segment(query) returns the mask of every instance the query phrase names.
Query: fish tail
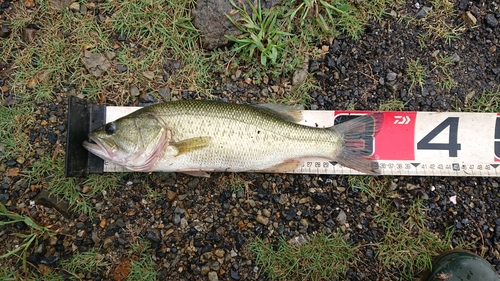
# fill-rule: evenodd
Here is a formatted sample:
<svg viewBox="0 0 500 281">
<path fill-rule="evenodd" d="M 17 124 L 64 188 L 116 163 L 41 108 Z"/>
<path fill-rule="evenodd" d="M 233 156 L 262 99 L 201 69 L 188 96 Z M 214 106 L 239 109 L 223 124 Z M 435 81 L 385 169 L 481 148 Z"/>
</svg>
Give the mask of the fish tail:
<svg viewBox="0 0 500 281">
<path fill-rule="evenodd" d="M 341 140 L 341 146 L 335 159 L 338 163 L 346 167 L 351 168 L 364 173 L 372 175 L 378 175 L 376 162 L 374 159 L 374 147 L 375 141 L 374 137 L 380 130 L 383 120 L 383 113 L 376 112 L 372 114 L 364 115 L 334 126 L 330 129 L 340 134 Z"/>
</svg>

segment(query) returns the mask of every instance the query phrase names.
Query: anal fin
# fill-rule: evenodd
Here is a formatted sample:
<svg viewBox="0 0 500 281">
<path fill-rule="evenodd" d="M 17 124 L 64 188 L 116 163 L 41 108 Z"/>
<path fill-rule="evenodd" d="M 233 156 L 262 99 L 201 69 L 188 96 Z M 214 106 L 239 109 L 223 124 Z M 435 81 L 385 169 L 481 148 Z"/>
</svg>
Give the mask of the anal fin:
<svg viewBox="0 0 500 281">
<path fill-rule="evenodd" d="M 258 171 L 261 172 L 284 172 L 291 171 L 297 168 L 301 164 L 301 160 L 299 159 L 287 159 L 281 163 L 273 166 L 269 168 L 262 170 Z"/>
<path fill-rule="evenodd" d="M 207 172 L 199 170 L 180 170 L 182 171 L 178 171 L 178 172 L 186 174 L 191 176 L 200 177 L 210 177 L 210 176 Z"/>
</svg>

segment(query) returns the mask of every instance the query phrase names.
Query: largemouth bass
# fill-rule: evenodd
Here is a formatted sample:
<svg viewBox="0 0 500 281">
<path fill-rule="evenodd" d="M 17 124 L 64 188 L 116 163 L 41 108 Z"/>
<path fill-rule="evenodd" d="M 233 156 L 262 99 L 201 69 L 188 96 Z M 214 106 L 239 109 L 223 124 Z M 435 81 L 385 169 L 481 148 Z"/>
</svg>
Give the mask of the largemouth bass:
<svg viewBox="0 0 500 281">
<path fill-rule="evenodd" d="M 329 128 L 318 128 L 301 125 L 296 123 L 300 117 L 300 112 L 277 106 L 232 104 L 210 101 L 173 101 L 145 107 L 93 131 L 89 135 L 90 142 L 85 141 L 83 145 L 87 150 L 103 159 L 122 166 L 131 171 L 147 171 L 180 172 L 197 176 L 208 176 L 208 172 L 283 171 L 292 170 L 298 166 L 302 158 L 319 157 L 368 174 L 378 174 L 372 167 L 371 148 L 365 146 L 366 140 L 372 139 L 382 121 L 381 114 L 365 115 Z"/>
</svg>

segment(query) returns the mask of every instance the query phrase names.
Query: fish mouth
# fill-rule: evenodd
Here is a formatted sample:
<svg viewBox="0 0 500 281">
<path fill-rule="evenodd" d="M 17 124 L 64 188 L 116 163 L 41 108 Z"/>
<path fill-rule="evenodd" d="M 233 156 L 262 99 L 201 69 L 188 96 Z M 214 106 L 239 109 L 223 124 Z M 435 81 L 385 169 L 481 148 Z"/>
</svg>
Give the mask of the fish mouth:
<svg viewBox="0 0 500 281">
<path fill-rule="evenodd" d="M 84 148 L 85 148 L 92 153 L 106 160 L 110 160 L 114 157 L 116 153 L 114 153 L 111 149 L 106 146 L 96 137 L 92 135 L 88 135 L 90 141 L 84 141 L 83 144 Z"/>
</svg>

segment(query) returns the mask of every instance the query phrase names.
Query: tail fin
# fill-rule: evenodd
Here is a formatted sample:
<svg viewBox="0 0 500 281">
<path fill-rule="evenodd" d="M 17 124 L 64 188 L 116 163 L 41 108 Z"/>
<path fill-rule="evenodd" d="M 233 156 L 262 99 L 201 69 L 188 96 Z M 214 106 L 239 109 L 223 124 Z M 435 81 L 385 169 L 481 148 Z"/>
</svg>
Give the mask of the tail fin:
<svg viewBox="0 0 500 281">
<path fill-rule="evenodd" d="M 372 165 L 374 148 L 374 137 L 380 130 L 383 120 L 383 113 L 374 113 L 367 115 L 361 116 L 332 127 L 331 129 L 339 133 L 343 140 L 342 145 L 337 156 L 334 158 L 338 163 L 342 165 L 367 174 L 376 175 L 380 173 L 376 169 L 376 165 Z"/>
</svg>

